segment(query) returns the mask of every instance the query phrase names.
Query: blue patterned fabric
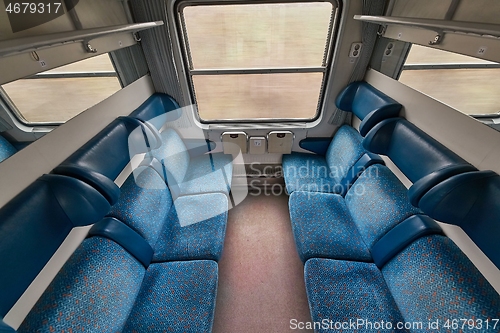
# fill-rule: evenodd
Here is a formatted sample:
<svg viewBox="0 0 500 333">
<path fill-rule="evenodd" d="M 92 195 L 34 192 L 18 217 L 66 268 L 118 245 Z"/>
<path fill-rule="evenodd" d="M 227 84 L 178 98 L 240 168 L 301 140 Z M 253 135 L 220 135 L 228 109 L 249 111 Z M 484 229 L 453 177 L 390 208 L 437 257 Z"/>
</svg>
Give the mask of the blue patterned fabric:
<svg viewBox="0 0 500 333">
<path fill-rule="evenodd" d="M 191 159 L 187 173 L 182 184 L 180 184 L 180 193 L 182 195 L 217 192 L 220 192 L 228 194 L 231 188 L 232 174 L 232 159 L 231 155 L 227 155 L 220 153 L 215 154 L 205 154 Z"/>
<path fill-rule="evenodd" d="M 341 181 L 355 163 L 366 151 L 362 145 L 362 138 L 358 131 L 352 127 L 347 125 L 344 125 L 337 131 L 329 147 L 325 156 L 328 165 L 333 178 L 338 185 Z"/>
<path fill-rule="evenodd" d="M 371 255 L 349 214 L 343 198 L 336 194 L 295 191 L 291 195 L 289 199 L 289 203 L 291 222 L 296 245 L 299 256 L 303 262 L 310 258 L 320 257 L 325 258 L 344 259 L 364 261 L 371 261 Z"/>
<path fill-rule="evenodd" d="M 180 184 L 184 179 L 189 167 L 190 157 L 186 147 L 181 138 L 175 130 L 168 127 L 165 131 L 161 132 L 162 145 L 151 152 L 153 156 L 163 163 L 164 166 L 169 173 L 168 178 L 168 182 L 169 184 L 173 183 Z"/>
<path fill-rule="evenodd" d="M 397 322 L 403 322 L 403 318 L 400 313 L 396 304 L 389 291 L 382 275 L 375 264 L 314 258 L 307 261 L 305 265 L 305 282 L 309 305 L 313 321 L 322 324 L 325 319 L 328 326 L 317 325 L 314 332 L 332 332 L 336 331 L 357 332 L 394 332 L 390 330 L 378 330 L 368 326 L 358 326 L 340 330 L 341 327 L 329 326 L 330 321 L 339 323 L 354 321 L 356 324 L 358 319 L 373 323 L 382 321 L 386 322 L 390 321 L 395 326 Z M 398 330 L 399 333 L 405 330 Z"/>
<path fill-rule="evenodd" d="M 146 332 L 211 332 L 214 315 L 218 275 L 218 268 L 214 261 L 199 261 L 175 262 L 152 264 L 148 269 L 136 303 L 133 308 L 123 332 L 141 333 Z"/>
<path fill-rule="evenodd" d="M 171 208 L 166 221 L 156 244 L 153 248 L 155 253 L 153 259 L 154 262 L 181 260 L 205 259 L 218 261 L 222 253 L 226 231 L 228 202 L 226 195 L 219 193 L 208 193 L 203 194 L 179 197 Z M 179 215 L 176 209 L 180 210 Z"/>
<path fill-rule="evenodd" d="M 161 133 L 162 143 L 161 147 L 152 151 L 153 156 L 162 162 L 167 172 L 167 182 L 171 188 L 176 187 L 176 193 L 174 199 L 179 195 L 220 192 L 228 194 L 230 192 L 232 177 L 232 159 L 231 155 L 225 155 L 221 153 L 201 155 L 191 159 L 188 150 L 180 137 L 174 129 L 168 128 Z"/>
<path fill-rule="evenodd" d="M 332 176 L 324 156 L 304 153 L 290 153 L 292 154 L 283 155 L 282 161 L 284 178 L 287 192 L 290 194 L 295 191 L 321 192 L 332 193 L 340 193 L 341 191 L 336 187 L 340 186 Z"/>
<path fill-rule="evenodd" d="M 366 152 L 362 145 L 362 138 L 356 130 L 350 126 L 344 124 L 336 133 L 329 146 L 325 156 L 301 153 L 293 153 L 289 155 L 284 155 L 282 161 L 285 182 L 287 191 L 289 194 L 295 191 L 303 191 L 333 193 L 342 193 L 343 189 L 341 183 L 343 179 L 348 173 L 357 160 Z"/>
<path fill-rule="evenodd" d="M 120 332 L 123 328 L 140 288 L 146 270 L 140 263 L 121 247 L 110 240 L 98 237 L 93 237 L 84 241 L 61 270 L 28 315 L 17 332 L 70 332 L 74 331 L 101 332 Z"/>
<path fill-rule="evenodd" d="M 7 141 L 4 137 L 0 136 L 0 162 L 1 162 L 11 156 L 17 152 L 17 150 L 11 143 Z"/>
<path fill-rule="evenodd" d="M 388 231 L 397 224 L 401 222 L 408 217 L 422 212 L 410 204 L 407 194 L 407 189 L 392 172 L 386 167 L 382 165 L 373 165 L 366 169 L 353 185 L 346 195 L 345 201 L 352 218 L 356 225 L 364 241 L 369 248 Z"/>
<path fill-rule="evenodd" d="M 382 273 L 395 300 L 406 321 L 421 321 L 425 322 L 438 320 L 442 324 L 448 319 L 483 319 L 500 318 L 500 296 L 456 245 L 448 238 L 438 235 L 434 235 L 419 239 L 386 264 L 382 269 Z M 499 332 L 499 328 L 487 330 L 484 326 L 481 332 Z"/>
<path fill-rule="evenodd" d="M 108 215 L 116 218 L 125 223 L 138 233 L 153 247 L 155 244 L 166 220 L 169 211 L 173 203 L 169 190 L 162 179 L 155 170 L 149 167 L 140 167 L 134 171 L 122 185 L 120 197 L 117 203 L 113 205 Z"/>
</svg>

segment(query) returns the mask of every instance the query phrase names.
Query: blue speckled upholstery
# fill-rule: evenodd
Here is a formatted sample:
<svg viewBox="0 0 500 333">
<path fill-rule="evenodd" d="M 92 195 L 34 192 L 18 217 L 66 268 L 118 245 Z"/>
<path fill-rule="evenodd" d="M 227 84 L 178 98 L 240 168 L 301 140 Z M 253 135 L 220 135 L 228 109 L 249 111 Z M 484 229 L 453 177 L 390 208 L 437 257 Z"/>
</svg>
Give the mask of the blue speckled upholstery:
<svg viewBox="0 0 500 333">
<path fill-rule="evenodd" d="M 291 222 L 298 253 L 303 262 L 314 257 L 363 261 L 371 261 L 371 255 L 369 251 L 375 242 L 396 225 L 411 216 L 422 212 L 413 206 L 408 201 L 406 188 L 388 168 L 382 165 L 373 165 L 363 172 L 347 193 L 345 198 L 335 194 L 295 191 L 290 195 L 289 202 Z"/>
<path fill-rule="evenodd" d="M 316 193 L 300 191 L 295 191 L 290 195 L 289 203 L 292 228 L 298 253 L 303 262 L 310 258 L 322 258 L 349 259 L 363 261 L 370 261 L 371 257 L 370 253 L 355 225 L 346 206 L 343 198 L 337 194 L 323 193 Z"/>
<path fill-rule="evenodd" d="M 125 322 L 138 294 L 145 272 L 144 267 L 132 256 L 115 243 L 107 239 L 97 237 L 93 237 L 84 241 L 61 270 L 19 328 L 17 332 L 65 332 L 78 331 L 101 332 L 119 332 L 123 329 Z"/>
<path fill-rule="evenodd" d="M 228 205 L 227 196 L 221 193 L 207 193 L 195 195 L 179 197 L 171 208 L 154 249 L 155 253 L 153 259 L 155 262 L 179 260 L 208 259 L 219 261 L 222 252 L 224 243 L 227 220 L 227 213 Z"/>
<path fill-rule="evenodd" d="M 124 222 L 146 239 L 155 252 L 155 261 L 206 259 L 219 260 L 222 252 L 227 221 L 228 202 L 227 195 L 220 193 L 209 193 L 179 197 L 173 201 L 169 190 L 162 179 L 155 170 L 149 167 L 142 167 L 142 170 L 137 170 L 126 180 L 121 189 L 121 195 L 118 203 L 114 205 L 108 215 L 116 218 Z"/>
<path fill-rule="evenodd" d="M 290 194 L 295 191 L 321 192 L 330 193 L 341 193 L 340 189 L 335 188 L 339 185 L 332 176 L 327 164 L 324 156 L 304 153 L 294 153 L 287 155 L 283 155 L 283 173 L 287 192 Z"/>
<path fill-rule="evenodd" d="M 164 164 L 165 168 L 169 173 L 168 183 L 175 183 L 179 184 L 182 183 L 188 170 L 190 159 L 187 149 L 182 140 L 175 130 L 170 128 L 168 128 L 161 133 L 162 145 L 157 149 L 152 151 L 152 155 Z"/>
<path fill-rule="evenodd" d="M 123 332 L 211 332 L 215 307 L 215 297 L 217 290 L 218 267 L 214 261 L 201 261 L 176 262 L 152 264 L 148 269 L 136 302 L 128 319 L 127 324 Z"/>
<path fill-rule="evenodd" d="M 169 190 L 162 179 L 155 170 L 149 167 L 140 167 L 131 174 L 121 187 L 121 192 L 119 200 L 111 209 L 107 216 L 114 217 L 124 222 L 141 235 L 151 246 L 155 245 L 165 222 L 169 211 L 173 203 Z"/>
<path fill-rule="evenodd" d="M 160 332 L 210 332 L 212 327 L 217 289 L 218 271 L 217 264 L 212 261 L 198 261 L 172 262 L 151 264 L 147 269 L 120 246 L 108 239 L 99 237 L 91 237 L 83 242 L 63 267 L 23 322 L 18 332 Z"/>
<path fill-rule="evenodd" d="M 17 150 L 11 143 L 7 141 L 4 137 L 0 136 L 0 162 L 1 162 L 11 156 L 17 152 Z"/>
<path fill-rule="evenodd" d="M 314 258 L 307 261 L 305 265 L 305 278 L 307 295 L 313 321 L 321 323 L 326 319 L 326 326 L 317 327 L 314 332 L 329 332 L 340 331 L 339 327 L 329 327 L 329 321 L 342 323 L 352 321 L 356 324 L 358 319 L 373 322 L 390 321 L 394 323 L 404 321 L 385 283 L 381 273 L 374 264 L 366 263 Z M 375 332 L 379 331 L 365 326 L 355 327 L 346 326 L 345 332 Z"/>
<path fill-rule="evenodd" d="M 351 168 L 356 162 L 366 151 L 362 146 L 362 138 L 356 130 L 350 126 L 344 124 L 336 133 L 329 146 L 325 156 L 301 153 L 294 153 L 287 155 L 283 155 L 282 163 L 287 192 L 291 193 L 295 191 L 306 191 L 336 193 L 342 193 L 343 191 L 341 183 L 343 179 L 349 172 Z"/>
<path fill-rule="evenodd" d="M 232 159 L 231 155 L 217 153 L 215 154 L 206 154 L 191 159 L 188 171 L 184 180 L 180 187 L 180 191 L 182 195 L 191 194 L 217 192 L 229 194 L 231 188 L 232 174 Z"/>
<path fill-rule="evenodd" d="M 422 323 L 422 328 L 415 327 L 410 332 L 440 332 L 449 331 L 444 326 L 447 320 L 458 320 L 461 326 L 460 319 L 482 320 L 483 326 L 479 328 L 479 323 L 475 320 L 476 330 L 483 332 L 499 332 L 499 328 L 492 325 L 487 329 L 485 323 L 486 319 L 500 318 L 500 296 L 464 254 L 450 239 L 440 235 L 433 235 L 420 238 L 394 257 L 380 271 L 375 264 L 314 258 L 307 261 L 305 265 L 305 283 L 312 317 L 315 322 L 326 319 L 336 322 L 360 319 L 374 322 L 389 321 L 395 326 L 397 322 Z M 439 329 L 429 329 L 429 322 L 439 321 Z M 362 326 L 360 332 L 370 332 L 374 331 Z M 327 330 L 319 329 L 316 332 L 322 332 Z"/>
<path fill-rule="evenodd" d="M 373 165 L 368 168 L 357 180 L 345 196 L 345 201 L 352 218 L 368 247 L 371 248 L 375 242 L 394 226 L 410 216 L 421 213 L 421 211 L 410 204 L 407 194 L 407 189 L 392 172 L 390 169 L 382 165 Z"/>
<path fill-rule="evenodd" d="M 355 163 L 366 151 L 362 145 L 362 138 L 358 131 L 351 127 L 346 125 L 340 127 L 330 145 L 325 156 L 326 160 L 331 172 L 332 176 L 337 183 L 340 183 L 349 170 Z"/>
<path fill-rule="evenodd" d="M 153 156 L 163 163 L 166 170 L 167 182 L 171 188 L 178 187 L 178 192 L 173 193 L 175 198 L 179 195 L 186 195 L 203 193 L 222 192 L 228 194 L 231 188 L 232 174 L 232 159 L 230 155 L 216 154 L 211 153 L 191 158 L 185 144 L 175 130 L 171 128 L 168 128 L 160 134 L 162 139 L 162 145 L 158 148 L 151 151 Z"/>
<path fill-rule="evenodd" d="M 427 322 L 429 317 L 442 323 L 448 319 L 471 318 L 485 320 L 489 318 L 500 318 L 500 296 L 486 280 L 459 248 L 448 238 L 438 235 L 433 235 L 419 239 L 386 264 L 382 269 L 383 275 L 396 302 L 406 321 L 422 321 Z M 500 326 L 495 329 L 487 330 L 483 328 L 480 332 L 499 332 Z"/>
</svg>

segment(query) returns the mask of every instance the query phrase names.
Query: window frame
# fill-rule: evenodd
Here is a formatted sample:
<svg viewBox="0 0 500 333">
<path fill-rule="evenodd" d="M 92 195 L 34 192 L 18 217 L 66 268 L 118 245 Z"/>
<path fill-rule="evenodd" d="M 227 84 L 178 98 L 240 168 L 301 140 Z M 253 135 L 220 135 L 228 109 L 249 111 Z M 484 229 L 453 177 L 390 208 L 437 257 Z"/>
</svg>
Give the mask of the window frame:
<svg viewBox="0 0 500 333">
<path fill-rule="evenodd" d="M 50 79 L 71 78 L 116 77 L 122 89 L 125 88 L 111 56 L 111 52 L 105 52 L 95 56 L 100 56 L 107 54 L 115 72 L 94 72 L 90 71 L 86 72 L 52 73 L 44 74 L 42 72 L 15 80 L 35 79 Z M 0 84 L 0 99 L 7 107 L 11 115 L 22 125 L 30 128 L 43 127 L 56 127 L 65 123 L 67 121 L 55 122 L 50 121 L 44 122 L 40 121 L 36 122 L 31 122 L 27 120 Z M 51 70 L 57 69 L 57 68 L 72 64 L 92 58 L 90 57 L 50 69 Z M 82 110 L 79 114 L 86 110 Z"/>
<path fill-rule="evenodd" d="M 276 118 L 264 119 L 260 118 L 234 119 L 224 119 L 206 120 L 200 117 L 198 109 L 194 112 L 195 119 L 204 125 L 215 124 L 234 124 L 271 123 L 284 122 L 292 124 L 297 123 L 311 123 L 316 121 L 320 117 L 324 107 L 327 84 L 332 67 L 336 45 L 338 40 L 338 35 L 342 12 L 342 2 L 339 0 L 318 0 L 312 1 L 302 0 L 277 0 L 250 2 L 242 0 L 214 1 L 212 0 L 180 0 L 175 2 L 174 9 L 175 25 L 177 34 L 176 37 L 179 43 L 180 59 L 185 77 L 185 82 L 189 95 L 189 103 L 197 105 L 196 93 L 194 86 L 193 71 L 195 75 L 220 75 L 243 74 L 263 74 L 296 73 L 323 73 L 323 77 L 318 95 L 318 100 L 314 117 L 310 118 Z M 241 68 L 221 69 L 207 69 L 193 70 L 191 54 L 189 47 L 187 30 L 183 14 L 184 8 L 190 6 L 233 5 L 272 4 L 306 3 L 309 2 L 327 2 L 332 4 L 332 8 L 325 46 L 324 54 L 321 67 L 298 67 L 264 68 L 245 69 Z"/>
<path fill-rule="evenodd" d="M 409 42 L 409 47 L 408 47 L 405 55 L 395 79 L 399 82 L 406 85 L 406 84 L 400 81 L 402 73 L 405 71 L 432 70 L 444 70 L 467 69 L 500 69 L 500 63 L 457 63 L 439 63 L 417 64 L 406 64 L 408 58 L 412 49 L 413 45 L 417 45 L 417 46 L 441 51 L 454 54 L 461 55 L 489 62 L 495 62 L 478 57 L 463 54 L 444 49 L 435 48 L 425 45 Z M 439 102 L 446 104 L 458 112 L 468 115 L 477 120 L 482 121 L 478 119 L 494 118 L 496 119 L 500 118 L 500 113 L 490 113 L 478 114 L 468 113 L 452 106 L 442 101 Z M 408 86 L 412 89 L 423 93 L 425 93 L 413 87 Z M 433 98 L 439 101 L 436 97 L 430 96 Z"/>
</svg>

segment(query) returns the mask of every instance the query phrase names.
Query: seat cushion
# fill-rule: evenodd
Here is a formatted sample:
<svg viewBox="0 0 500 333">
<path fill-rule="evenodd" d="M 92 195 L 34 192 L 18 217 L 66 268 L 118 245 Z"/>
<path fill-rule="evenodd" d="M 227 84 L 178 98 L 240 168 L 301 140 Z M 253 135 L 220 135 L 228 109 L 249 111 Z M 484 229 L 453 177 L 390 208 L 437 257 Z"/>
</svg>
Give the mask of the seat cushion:
<svg viewBox="0 0 500 333">
<path fill-rule="evenodd" d="M 299 256 L 303 262 L 310 258 L 318 257 L 340 259 L 344 259 L 364 261 L 371 261 L 371 256 L 369 251 L 350 216 L 349 212 L 342 197 L 336 194 L 295 191 L 291 195 L 289 199 L 289 205 L 292 228 Z"/>
<path fill-rule="evenodd" d="M 343 328 L 347 332 L 375 332 L 379 330 L 362 325 L 356 326 L 359 320 L 372 323 L 391 322 L 403 322 L 403 318 L 385 283 L 384 278 L 375 264 L 327 259 L 313 258 L 306 262 L 304 271 L 307 296 L 313 322 L 327 323 L 325 326 L 315 327 L 315 332 L 328 332 L 339 331 Z M 348 325 L 343 327 L 330 326 L 338 323 Z"/>
<path fill-rule="evenodd" d="M 65 332 L 78 331 L 101 332 L 121 332 L 138 293 L 145 273 L 144 267 L 131 255 L 113 241 L 98 237 L 93 237 L 84 241 L 57 275 L 21 325 L 17 332 Z"/>
<path fill-rule="evenodd" d="M 340 193 L 339 185 L 333 177 L 327 164 L 325 157 L 321 155 L 302 153 L 291 153 L 293 154 L 283 155 L 282 163 L 283 167 L 283 172 L 287 193 L 291 194 L 292 192 L 297 191 L 322 192 L 329 193 Z"/>
<path fill-rule="evenodd" d="M 232 174 L 232 159 L 231 155 L 227 155 L 220 153 L 214 154 L 204 154 L 191 159 L 189 168 L 183 181 L 179 186 L 181 195 L 219 192 L 228 194 L 231 188 Z"/>
<path fill-rule="evenodd" d="M 362 145 L 362 138 L 358 131 L 352 127 L 344 124 L 336 133 L 329 147 L 325 156 L 328 167 L 329 166 L 331 175 L 337 184 L 340 184 L 342 180 L 356 162 L 366 151 Z"/>
<path fill-rule="evenodd" d="M 434 235 L 421 238 L 413 243 L 385 265 L 382 269 L 382 273 L 393 296 L 406 321 L 420 321 L 427 322 L 431 316 L 433 321 L 439 320 L 441 324 L 450 319 L 471 318 L 485 320 L 489 318 L 500 318 L 500 298 L 498 294 L 460 249 L 449 238 L 439 235 Z M 498 325 L 494 331 L 491 326 L 489 331 L 483 328 L 482 332 L 498 332 Z"/>
<path fill-rule="evenodd" d="M 223 249 L 227 220 L 228 200 L 226 195 L 221 193 L 210 193 L 179 197 L 171 208 L 168 215 L 163 228 L 154 249 L 154 253 L 153 261 L 158 262 L 178 260 L 192 260 L 196 259 L 219 260 Z"/>
<path fill-rule="evenodd" d="M 117 203 L 113 205 L 108 215 L 117 218 L 128 225 L 143 237 L 152 247 L 155 245 L 164 224 L 173 202 L 170 192 L 164 181 L 155 170 L 149 167 L 140 167 L 131 174 L 124 183 L 121 188 L 121 194 Z"/>
<path fill-rule="evenodd" d="M 124 332 L 211 332 L 214 315 L 218 275 L 218 268 L 215 261 L 200 261 L 174 262 L 151 264 L 147 271 L 139 295 L 125 326 Z"/>
<path fill-rule="evenodd" d="M 354 222 L 368 248 L 371 248 L 375 242 L 381 238 L 390 229 L 410 216 L 422 213 L 419 209 L 411 205 L 408 198 L 406 188 L 392 172 L 390 169 L 382 165 L 373 165 L 364 171 L 345 196 L 345 201 Z"/>
</svg>

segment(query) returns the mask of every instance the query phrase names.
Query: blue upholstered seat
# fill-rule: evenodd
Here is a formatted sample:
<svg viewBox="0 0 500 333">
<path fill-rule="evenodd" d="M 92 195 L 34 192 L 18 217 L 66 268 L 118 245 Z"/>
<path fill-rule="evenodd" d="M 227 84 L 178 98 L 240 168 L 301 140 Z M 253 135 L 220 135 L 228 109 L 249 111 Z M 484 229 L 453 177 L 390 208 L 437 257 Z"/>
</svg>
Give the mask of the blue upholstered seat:
<svg viewBox="0 0 500 333">
<path fill-rule="evenodd" d="M 360 135 L 364 136 L 377 124 L 385 119 L 397 117 L 402 107 L 398 102 L 376 89 L 368 83 L 361 81 L 350 83 L 340 94 L 336 100 L 336 106 L 340 109 L 355 114 L 361 121 L 359 128 Z"/>
<path fill-rule="evenodd" d="M 19 328 L 18 332 L 88 331 L 97 332 L 144 332 L 148 331 L 171 332 L 207 332 L 211 330 L 213 320 L 218 277 L 217 264 L 211 261 L 174 262 L 151 264 L 146 268 L 131 254 L 112 240 L 96 236 L 86 239 L 66 263 Z"/>
<path fill-rule="evenodd" d="M 310 258 L 318 257 L 364 261 L 371 261 L 370 250 L 375 242 L 396 225 L 411 216 L 422 212 L 413 206 L 409 202 L 406 188 L 388 168 L 382 165 L 373 165 L 368 168 L 356 181 L 344 198 L 335 194 L 303 192 L 296 191 L 291 194 L 289 202 L 291 221 L 297 248 L 299 255 L 303 262 Z"/>
<path fill-rule="evenodd" d="M 231 188 L 232 174 L 232 159 L 230 155 L 225 155 L 220 153 L 214 154 L 210 153 L 192 158 L 182 140 L 178 134 L 174 129 L 168 128 L 161 133 L 162 145 L 158 148 L 151 151 L 153 157 L 157 159 L 163 163 L 166 173 L 167 182 L 175 198 L 181 195 L 218 192 L 228 194 Z"/>
<path fill-rule="evenodd" d="M 8 141 L 2 136 L 0 136 L 0 162 L 1 162 L 11 156 L 17 152 L 17 149 Z"/>
<path fill-rule="evenodd" d="M 154 255 L 153 260 L 158 262 L 176 260 L 210 259 L 218 261 L 222 254 L 224 244 L 227 221 L 227 217 L 228 203 L 227 196 L 221 193 L 206 193 L 204 194 L 192 195 L 180 197 L 175 200 L 174 204 L 170 210 L 165 223 L 154 248 Z"/>
<path fill-rule="evenodd" d="M 121 117 L 113 121 L 94 137 L 85 144 L 53 170 L 53 173 L 65 175 L 77 178 L 88 183 L 100 191 L 108 200 L 111 204 L 115 203 L 119 196 L 119 190 L 114 181 L 133 157 L 137 154 L 145 153 L 150 150 L 150 145 L 157 145 L 153 133 L 141 122 L 135 118 Z"/>
<path fill-rule="evenodd" d="M 344 89 L 337 98 L 336 103 L 337 107 L 345 111 L 354 113 L 362 121 L 359 127 L 359 131 L 347 125 L 341 126 L 332 139 L 324 156 L 320 154 L 316 155 L 301 153 L 293 153 L 289 155 L 284 155 L 282 160 L 286 189 L 289 194 L 295 191 L 304 191 L 334 193 L 345 195 L 360 173 L 372 164 L 385 164 L 380 157 L 374 154 L 369 154 L 367 150 L 363 148 L 362 143 L 363 136 L 378 123 L 385 119 L 394 117 L 398 115 L 402 106 L 391 98 L 364 82 L 354 82 Z M 317 141 L 319 138 L 306 138 L 311 140 L 311 146 L 315 146 L 315 142 L 322 145 L 324 141 Z M 306 144 L 301 142 L 300 146 L 305 148 Z"/>
<path fill-rule="evenodd" d="M 371 129 L 363 141 L 363 146 L 371 152 L 388 156 L 413 184 L 409 190 L 409 198 L 413 205 L 418 206 L 422 196 L 434 186 L 454 175 L 466 172 L 477 171 L 477 169 L 410 122 L 402 118 L 393 118 L 382 121 Z"/>
<path fill-rule="evenodd" d="M 74 178 L 58 175 L 43 175 L 0 209 L 0 265 L 2 269 L 0 276 L 0 317 L 4 317 L 60 246 L 73 228 L 92 224 L 100 220 L 110 208 L 108 201 L 96 190 L 87 184 Z"/>
<path fill-rule="evenodd" d="M 346 177 L 352 177 L 348 174 L 353 172 L 352 168 L 355 164 L 366 151 L 362 146 L 362 138 L 357 130 L 347 125 L 343 125 L 336 133 L 329 146 L 325 156 L 300 153 L 293 153 L 288 155 L 284 155 L 282 160 L 284 177 L 287 191 L 290 194 L 295 191 L 306 191 L 345 194 L 350 184 L 344 185 L 343 180 Z"/>
<path fill-rule="evenodd" d="M 468 235 L 499 269 L 500 267 L 500 249 L 498 238 L 500 231 L 500 176 L 492 171 L 478 171 L 459 174 L 449 178 L 434 187 L 423 196 L 420 202 L 423 211 L 430 216 L 440 221 L 456 225 L 462 228 Z"/>
<path fill-rule="evenodd" d="M 313 321 L 320 322 L 325 319 L 330 323 L 340 323 L 354 321 L 354 326 L 347 326 L 347 331 L 371 332 L 378 330 L 371 325 L 382 322 L 391 322 L 393 331 L 401 332 L 442 331 L 445 321 L 460 318 L 497 318 L 500 314 L 500 296 L 480 273 L 470 261 L 450 239 L 440 235 L 432 235 L 420 238 L 394 257 L 380 271 L 375 264 L 316 258 L 308 260 L 305 265 L 305 274 L 306 288 Z M 397 322 L 422 323 L 422 328 L 396 329 Z M 428 324 L 439 320 L 439 329 L 430 329 Z M 482 328 L 481 332 L 498 332 L 498 328 Z M 330 332 L 329 327 L 318 327 L 315 332 Z M 362 319 L 360 326 L 356 326 L 358 319 Z"/>
<path fill-rule="evenodd" d="M 154 261 L 191 260 L 198 259 L 210 259 L 218 261 L 222 253 L 224 243 L 227 220 L 228 200 L 226 195 L 222 193 L 209 193 L 179 197 L 174 201 L 167 186 L 156 170 L 150 167 L 139 167 L 128 178 L 122 186 L 119 200 L 111 209 L 108 216 L 115 217 L 128 225 L 142 236 L 154 248 Z"/>
</svg>

